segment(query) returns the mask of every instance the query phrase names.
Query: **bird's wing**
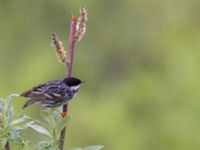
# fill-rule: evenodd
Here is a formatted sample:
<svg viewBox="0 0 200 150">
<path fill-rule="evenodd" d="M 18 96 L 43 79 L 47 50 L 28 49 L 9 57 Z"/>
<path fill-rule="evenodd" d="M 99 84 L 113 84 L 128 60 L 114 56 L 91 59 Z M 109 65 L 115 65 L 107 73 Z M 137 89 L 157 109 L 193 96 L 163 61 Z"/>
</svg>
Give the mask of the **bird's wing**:
<svg viewBox="0 0 200 150">
<path fill-rule="evenodd" d="M 56 89 L 60 82 L 60 80 L 54 80 L 50 81 L 46 82 L 48 83 L 44 83 L 34 87 L 31 89 L 22 93 L 20 96 L 25 97 L 27 97 L 36 99 L 40 100 L 39 99 L 43 100 L 41 99 L 53 98 L 48 94 L 49 89 L 53 88 Z"/>
<path fill-rule="evenodd" d="M 58 84 L 56 84 L 48 86 L 48 89 L 45 94 L 46 94 L 46 96 L 50 99 L 52 99 L 56 101 L 57 100 L 65 99 L 68 93 L 69 94 L 70 94 L 70 90 L 69 89 L 66 85 L 61 82 Z"/>
<path fill-rule="evenodd" d="M 44 88 L 46 84 L 44 83 L 45 84 L 41 84 L 32 88 L 32 89 L 26 91 L 21 94 L 20 95 L 20 96 L 25 97 L 31 97 L 36 94 L 39 93 L 41 93 L 43 88 L 43 86 Z M 38 90 L 39 88 L 39 92 Z M 40 90 L 41 88 L 41 92 Z M 35 93 L 35 94 L 34 95 L 34 93 Z"/>
</svg>

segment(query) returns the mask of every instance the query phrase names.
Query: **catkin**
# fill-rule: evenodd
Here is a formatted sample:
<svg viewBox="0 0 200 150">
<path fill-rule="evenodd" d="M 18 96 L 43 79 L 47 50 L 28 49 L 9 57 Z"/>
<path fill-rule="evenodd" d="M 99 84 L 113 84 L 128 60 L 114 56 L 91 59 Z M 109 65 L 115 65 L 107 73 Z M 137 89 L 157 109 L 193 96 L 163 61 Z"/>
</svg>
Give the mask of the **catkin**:
<svg viewBox="0 0 200 150">
<path fill-rule="evenodd" d="M 80 9 L 80 15 L 77 22 L 76 26 L 75 41 L 80 41 L 83 37 L 86 31 L 86 27 L 87 17 L 87 12 L 84 6 L 83 5 Z"/>
<path fill-rule="evenodd" d="M 66 52 L 62 44 L 62 43 L 58 38 L 56 34 L 57 33 L 52 33 L 52 46 L 54 47 L 56 55 L 57 56 L 59 61 L 65 64 L 66 62 Z"/>
</svg>

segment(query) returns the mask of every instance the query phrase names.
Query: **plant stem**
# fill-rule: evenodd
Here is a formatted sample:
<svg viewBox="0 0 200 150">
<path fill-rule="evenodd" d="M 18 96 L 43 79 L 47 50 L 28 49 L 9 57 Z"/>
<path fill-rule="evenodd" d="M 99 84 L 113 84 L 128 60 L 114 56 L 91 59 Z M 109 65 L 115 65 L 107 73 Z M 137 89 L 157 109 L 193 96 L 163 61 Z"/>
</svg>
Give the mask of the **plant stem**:
<svg viewBox="0 0 200 150">
<path fill-rule="evenodd" d="M 5 150 L 10 150 L 10 146 L 8 141 L 5 146 Z"/>
<path fill-rule="evenodd" d="M 75 34 L 76 20 L 75 16 L 72 16 L 71 19 L 70 31 L 69 38 L 69 55 L 68 59 L 69 59 L 67 63 L 66 64 L 66 77 L 71 77 L 73 63 L 74 49 L 75 42 L 74 37 Z M 60 142 L 59 145 L 59 149 L 62 150 L 63 150 L 65 138 L 66 130 L 67 127 L 63 127 L 65 128 L 61 131 L 61 134 L 59 142 Z M 67 115 L 68 109 L 68 103 L 64 105 L 63 108 L 63 113 L 64 111 Z"/>
<path fill-rule="evenodd" d="M 71 77 L 73 63 L 74 49 L 75 42 L 74 37 L 75 34 L 76 20 L 75 16 L 72 16 L 71 19 L 70 33 L 69 38 L 69 62 L 66 63 L 66 68 L 67 66 L 66 71 L 67 71 L 66 73 L 66 77 Z"/>
</svg>

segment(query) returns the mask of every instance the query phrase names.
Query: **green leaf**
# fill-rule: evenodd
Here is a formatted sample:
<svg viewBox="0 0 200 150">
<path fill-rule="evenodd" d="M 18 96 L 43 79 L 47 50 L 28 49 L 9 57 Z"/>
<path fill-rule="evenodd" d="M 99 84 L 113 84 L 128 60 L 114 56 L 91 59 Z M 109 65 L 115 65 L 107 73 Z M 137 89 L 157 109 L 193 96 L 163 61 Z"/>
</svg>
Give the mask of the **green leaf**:
<svg viewBox="0 0 200 150">
<path fill-rule="evenodd" d="M 47 123 L 51 124 L 51 120 L 52 116 L 50 111 L 51 110 L 45 109 L 41 111 L 41 114 L 45 121 L 47 121 Z"/>
<path fill-rule="evenodd" d="M 19 97 L 19 94 L 18 94 L 12 93 L 14 94 L 10 94 L 7 99 L 7 100 L 10 106 L 11 100 L 12 102 L 13 97 Z"/>
<path fill-rule="evenodd" d="M 24 140 L 23 145 L 23 150 L 31 150 L 31 142 L 27 140 Z"/>
<path fill-rule="evenodd" d="M 70 120 L 72 118 L 68 117 L 63 117 L 65 118 L 62 118 L 58 121 L 60 122 L 57 122 L 56 126 L 56 130 L 57 134 L 56 132 L 57 136 L 57 139 L 61 138 L 60 137 L 60 133 L 61 131 L 66 125 Z"/>
<path fill-rule="evenodd" d="M 14 111 L 13 107 L 9 107 L 6 113 L 6 115 L 5 120 L 6 120 L 8 125 L 10 125 L 12 121 L 14 115 Z"/>
<path fill-rule="evenodd" d="M 8 104 L 7 100 L 1 99 L 0 102 L 0 108 L 5 111 L 6 110 L 7 110 L 9 105 Z"/>
<path fill-rule="evenodd" d="M 25 141 L 21 136 L 21 130 L 22 132 L 25 128 L 29 127 L 29 125 L 34 123 L 34 122 L 29 120 L 28 124 L 27 122 L 28 120 L 26 119 L 31 119 L 30 117 L 26 116 L 22 116 L 19 118 L 15 120 L 13 120 L 15 113 L 14 114 L 14 109 L 11 102 L 12 102 L 12 98 L 13 96 L 17 96 L 17 94 L 11 94 L 8 99 L 1 99 L 0 97 L 0 127 L 1 125 L 0 132 L 0 140 L 1 144 L 4 147 L 7 142 L 8 141 L 12 143 L 17 147 L 20 147 L 22 150 L 25 145 Z M 18 125 L 21 123 L 21 126 Z"/>
<path fill-rule="evenodd" d="M 72 150 L 82 150 L 82 148 L 71 148 L 73 149 L 69 149 Z"/>
<path fill-rule="evenodd" d="M 29 116 L 23 115 L 21 116 L 20 117 L 20 118 L 12 121 L 11 124 L 11 125 L 15 125 L 23 122 L 29 119 L 31 119 Z"/>
<path fill-rule="evenodd" d="M 101 145 L 96 145 L 92 146 L 84 147 L 83 150 L 99 150 L 103 148 L 105 146 Z"/>
<path fill-rule="evenodd" d="M 31 122 L 27 122 L 27 123 L 20 126 L 14 127 L 13 127 L 17 132 L 21 132 L 22 131 L 30 126 L 30 124 L 33 124 L 35 122 L 33 121 L 29 121 Z"/>
<path fill-rule="evenodd" d="M 8 140 L 8 138 L 7 137 L 3 137 L 1 140 L 1 143 L 4 148 L 6 144 Z"/>
<path fill-rule="evenodd" d="M 56 127 L 58 132 L 62 132 L 61 131 L 67 124 L 70 120 L 72 118 L 69 117 L 65 117 L 63 118 L 58 122 Z"/>
<path fill-rule="evenodd" d="M 59 112 L 55 111 L 53 112 L 52 113 L 53 117 L 56 118 L 62 118 L 62 117 Z"/>
<path fill-rule="evenodd" d="M 47 141 L 43 141 L 39 142 L 36 146 L 37 149 L 46 149 L 51 147 L 51 145 L 52 147 L 51 142 Z"/>
<path fill-rule="evenodd" d="M 20 139 L 20 135 L 19 132 L 18 132 L 12 128 L 11 128 L 9 132 L 10 136 L 9 134 L 9 139 L 13 140 L 14 141 L 20 141 L 21 137 Z"/>
<path fill-rule="evenodd" d="M 51 135 L 48 130 L 43 127 L 39 125 L 33 124 L 29 124 L 29 128 L 30 127 L 36 131 L 40 133 L 49 137 L 51 137 Z"/>
</svg>

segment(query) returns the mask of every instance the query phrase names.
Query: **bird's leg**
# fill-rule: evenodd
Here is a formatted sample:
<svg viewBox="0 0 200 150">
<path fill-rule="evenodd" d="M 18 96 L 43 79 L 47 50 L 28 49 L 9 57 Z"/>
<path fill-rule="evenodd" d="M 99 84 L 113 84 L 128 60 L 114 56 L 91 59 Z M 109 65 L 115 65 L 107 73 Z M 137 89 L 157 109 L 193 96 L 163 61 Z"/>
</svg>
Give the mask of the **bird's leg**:
<svg viewBox="0 0 200 150">
<path fill-rule="evenodd" d="M 66 117 L 67 116 L 67 112 L 61 112 L 55 108 L 52 109 L 56 111 L 63 117 Z"/>
<path fill-rule="evenodd" d="M 67 112 L 62 112 L 59 114 L 61 114 L 63 118 L 67 116 Z"/>
</svg>

